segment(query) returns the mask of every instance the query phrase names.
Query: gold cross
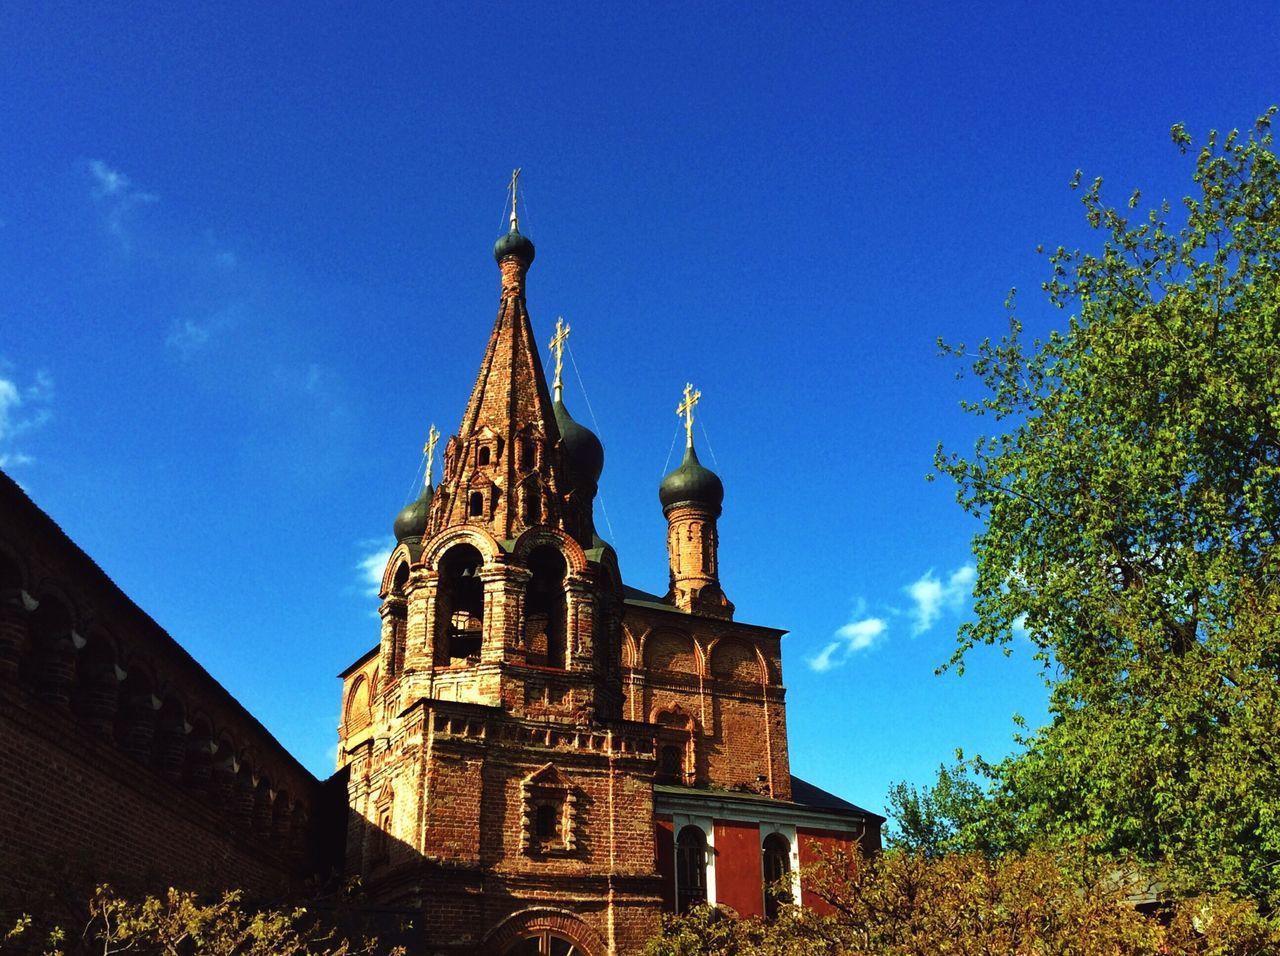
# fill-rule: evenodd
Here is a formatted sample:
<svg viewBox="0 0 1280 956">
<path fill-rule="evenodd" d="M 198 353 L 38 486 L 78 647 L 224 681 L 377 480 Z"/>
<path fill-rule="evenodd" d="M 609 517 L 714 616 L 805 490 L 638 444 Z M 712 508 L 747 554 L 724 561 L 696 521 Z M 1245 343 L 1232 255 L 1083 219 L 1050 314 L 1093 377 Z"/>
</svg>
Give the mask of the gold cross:
<svg viewBox="0 0 1280 956">
<path fill-rule="evenodd" d="M 434 450 L 440 438 L 440 434 L 433 422 L 429 429 L 428 440 L 423 449 L 427 460 L 425 481 L 426 487 L 431 487 L 433 467 Z"/>
<path fill-rule="evenodd" d="M 563 386 L 562 382 L 563 352 L 570 330 L 570 325 L 565 324 L 562 316 L 557 318 L 555 334 L 548 345 L 555 356 L 555 372 L 553 385 L 555 392 L 555 401 L 561 401 Z"/>
<path fill-rule="evenodd" d="M 513 170 L 510 187 L 511 195 L 511 204 L 510 227 L 512 232 L 517 231 L 518 224 L 516 207 L 517 189 L 517 182 L 522 169 L 517 168 Z"/>
<path fill-rule="evenodd" d="M 691 383 L 687 383 L 683 391 L 684 399 L 676 410 L 678 415 L 684 416 L 687 441 L 687 447 L 692 448 L 693 444 L 693 411 L 701 398 L 701 391 L 695 391 Z"/>
</svg>

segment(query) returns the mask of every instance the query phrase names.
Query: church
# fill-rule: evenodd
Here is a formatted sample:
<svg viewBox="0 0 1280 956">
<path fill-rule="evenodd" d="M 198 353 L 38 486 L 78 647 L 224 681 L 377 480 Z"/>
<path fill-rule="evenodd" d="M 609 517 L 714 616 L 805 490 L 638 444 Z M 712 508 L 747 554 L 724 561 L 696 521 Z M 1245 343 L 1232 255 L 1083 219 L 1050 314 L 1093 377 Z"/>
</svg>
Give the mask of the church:
<svg viewBox="0 0 1280 956">
<path fill-rule="evenodd" d="M 817 906 L 795 875 L 826 847 L 879 849 L 881 819 L 790 774 L 779 629 L 737 621 L 719 576 L 717 524 L 725 494 L 721 479 L 698 460 L 691 427 L 699 394 L 687 385 L 679 409 L 687 433 L 683 461 L 661 481 L 657 496 L 668 526 L 669 589 L 661 596 L 625 584 L 614 549 L 595 532 L 593 505 L 605 460 L 603 445 L 565 406 L 561 373 L 566 326 L 556 323 L 554 381 L 546 381 L 525 298 L 535 245 L 519 231 L 513 176 L 510 229 L 493 247 L 501 279 L 498 311 L 459 430 L 444 445 L 441 481 L 433 486 L 431 459 L 438 435 L 431 429 L 425 489 L 393 521 L 397 543 L 381 579 L 381 639 L 344 671 L 338 766 L 347 776 L 349 814 L 345 866 L 379 904 L 418 914 L 429 950 L 509 954 L 636 953 L 659 928 L 659 915 L 709 901 L 748 916 L 770 917 L 784 898 Z"/>
<path fill-rule="evenodd" d="M 600 439 L 572 417 L 564 398 L 560 364 L 568 329 L 559 323 L 551 340 L 555 376 L 548 386 L 525 300 L 535 249 L 519 230 L 513 177 L 510 229 L 493 247 L 501 283 L 498 310 L 458 432 L 444 442 L 439 484 L 429 466 L 439 436 L 431 429 L 426 482 L 419 497 L 394 517 L 395 544 L 380 585 L 380 634 L 343 672 L 337 772 L 321 782 L 98 566 L 10 477 L 0 472 L 0 893 L 0 907 L 51 884 L 85 896 L 100 881 L 127 893 L 156 893 L 171 885 L 215 895 L 236 886 L 258 901 L 287 899 L 320 878 L 358 881 L 370 912 L 407 928 L 409 952 L 460 956 L 636 954 L 659 929 L 661 915 L 707 902 L 766 919 L 786 900 L 821 909 L 799 872 L 830 848 L 878 851 L 883 819 L 790 774 L 780 629 L 737 621 L 718 566 L 717 523 L 726 494 L 721 479 L 698 460 L 692 428 L 699 394 L 688 385 L 679 406 L 687 437 L 682 461 L 656 489 L 667 526 L 669 588 L 659 596 L 627 585 L 613 548 L 596 533 L 592 510 L 606 457 Z"/>
</svg>

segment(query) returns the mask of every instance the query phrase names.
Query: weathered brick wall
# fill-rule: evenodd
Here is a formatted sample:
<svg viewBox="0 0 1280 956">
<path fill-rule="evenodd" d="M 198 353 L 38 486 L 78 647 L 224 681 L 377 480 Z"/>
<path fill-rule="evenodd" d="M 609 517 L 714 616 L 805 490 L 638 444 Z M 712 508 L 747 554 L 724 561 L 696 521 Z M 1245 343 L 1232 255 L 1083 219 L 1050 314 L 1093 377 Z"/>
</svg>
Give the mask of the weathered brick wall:
<svg viewBox="0 0 1280 956">
<path fill-rule="evenodd" d="M 780 631 L 628 605 L 624 657 L 624 714 L 632 720 L 662 721 L 664 714 L 688 715 L 694 725 L 693 784 L 763 793 L 790 800 L 790 774 L 786 732 L 785 691 L 781 684 Z"/>
<path fill-rule="evenodd" d="M 109 878 L 157 890 L 170 883 L 206 890 L 241 885 L 260 892 L 277 892 L 311 870 L 323 856 L 313 826 L 322 798 L 322 787 L 243 707 L 102 572 L 8 477 L 0 473 L 0 757 L 5 761 L 0 791 L 0 883 L 29 880 L 31 860 L 83 862 Z"/>
</svg>

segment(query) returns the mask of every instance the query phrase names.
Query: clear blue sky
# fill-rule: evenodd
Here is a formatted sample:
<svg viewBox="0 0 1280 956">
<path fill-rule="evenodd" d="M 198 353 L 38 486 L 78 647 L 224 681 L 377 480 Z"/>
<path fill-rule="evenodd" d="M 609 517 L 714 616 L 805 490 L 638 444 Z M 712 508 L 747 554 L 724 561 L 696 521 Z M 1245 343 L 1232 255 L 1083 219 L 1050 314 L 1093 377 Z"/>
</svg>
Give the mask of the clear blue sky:
<svg viewBox="0 0 1280 956">
<path fill-rule="evenodd" d="M 783 627 L 793 770 L 873 809 L 894 779 L 926 782 L 957 746 L 995 758 L 1011 747 L 1012 713 L 1042 719 L 1045 696 L 1026 651 L 975 654 L 965 675 L 934 676 L 966 611 L 972 525 L 945 482 L 925 483 L 937 441 L 963 449 L 977 432 L 957 406 L 976 387 L 936 354 L 935 338 L 971 342 L 1002 330 L 1005 292 L 1017 285 L 1032 329 L 1063 322 L 1035 292 L 1048 270 L 1034 247 L 1087 242 L 1071 173 L 1105 176 L 1114 200 L 1183 196 L 1191 163 L 1170 147 L 1168 129 L 1244 126 L 1279 96 L 1280 4 L 341 4 L 7 4 L 0 9 L 0 449 L 5 468 L 119 583 L 318 775 L 331 770 L 339 705 L 337 672 L 378 639 L 366 564 L 389 544 L 392 517 L 415 489 L 427 424 L 456 430 L 497 307 L 498 275 L 491 257 L 511 168 L 523 166 L 524 228 L 537 244 L 528 301 L 541 340 L 562 314 L 574 329 L 567 404 L 589 424 L 588 398 L 608 453 L 597 519 L 634 586 L 665 589 L 664 524 L 655 494 L 678 426 L 674 411 L 686 379 L 703 391 L 699 444 L 728 489 L 721 527 L 723 584 L 743 620 Z"/>
</svg>

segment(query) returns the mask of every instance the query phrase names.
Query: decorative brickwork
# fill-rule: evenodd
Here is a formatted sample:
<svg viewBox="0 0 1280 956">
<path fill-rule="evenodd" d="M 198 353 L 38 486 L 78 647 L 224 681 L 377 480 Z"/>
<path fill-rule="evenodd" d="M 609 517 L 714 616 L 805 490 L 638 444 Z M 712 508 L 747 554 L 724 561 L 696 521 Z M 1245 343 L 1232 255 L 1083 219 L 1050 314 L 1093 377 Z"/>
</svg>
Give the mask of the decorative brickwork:
<svg viewBox="0 0 1280 956">
<path fill-rule="evenodd" d="M 596 537 L 590 515 L 601 463 L 599 442 L 569 416 L 558 391 L 553 411 L 525 305 L 525 282 L 533 246 L 514 231 L 497 244 L 502 286 L 499 310 L 459 432 L 446 442 L 443 472 L 421 540 L 401 540 L 383 576 L 380 643 L 345 672 L 339 764 L 349 772 L 348 868 L 380 904 L 413 911 L 428 951 L 491 954 L 567 941 L 591 956 L 638 952 L 676 899 L 672 820 L 694 827 L 714 853 L 703 858 L 682 857 L 687 874 L 707 867 L 704 891 L 714 900 L 717 864 L 726 900 L 746 913 L 764 913 L 762 833 L 795 835 L 793 817 L 824 821 L 841 834 L 864 833 L 872 817 L 848 805 L 818 809 L 792 804 L 778 630 L 737 623 L 719 584 L 717 523 L 723 491 L 718 478 L 699 465 L 690 443 L 683 466 L 663 483 L 672 589 L 665 598 L 624 590 L 613 551 Z M 677 809 L 660 811 L 659 796 Z"/>
</svg>

